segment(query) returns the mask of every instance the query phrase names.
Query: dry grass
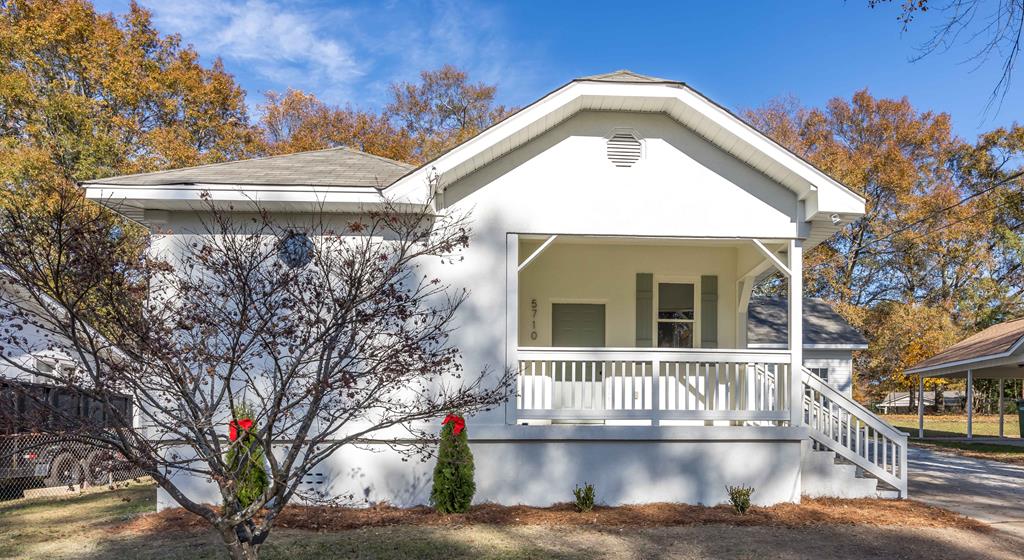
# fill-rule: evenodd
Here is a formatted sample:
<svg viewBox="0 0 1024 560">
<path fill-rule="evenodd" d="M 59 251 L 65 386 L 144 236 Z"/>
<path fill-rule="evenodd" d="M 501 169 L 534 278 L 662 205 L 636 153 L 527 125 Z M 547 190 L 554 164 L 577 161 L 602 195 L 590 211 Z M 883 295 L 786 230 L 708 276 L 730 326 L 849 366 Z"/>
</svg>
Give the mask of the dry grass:
<svg viewBox="0 0 1024 560">
<path fill-rule="evenodd" d="M 594 560 L 630 559 L 693 560 L 716 558 L 763 560 L 789 560 L 796 558 L 933 560 L 939 558 L 1019 559 L 1018 542 L 1008 542 L 1004 534 L 988 531 L 986 526 L 940 509 L 908 501 L 839 500 L 821 499 L 757 509 L 742 517 L 725 507 L 706 508 L 666 504 L 600 509 L 582 515 L 565 506 L 542 508 L 479 506 L 466 515 L 438 516 L 426 508 L 403 509 L 384 507 L 372 509 L 290 508 L 263 549 L 262 560 L 321 560 L 340 557 L 367 560 L 528 560 L 535 559 Z M 225 557 L 217 537 L 193 516 L 179 510 L 150 515 L 155 496 L 154 488 L 138 486 L 114 493 L 93 494 L 67 500 L 0 505 L 0 558 L 91 560 L 113 558 L 148 560 L 210 560 Z"/>
</svg>

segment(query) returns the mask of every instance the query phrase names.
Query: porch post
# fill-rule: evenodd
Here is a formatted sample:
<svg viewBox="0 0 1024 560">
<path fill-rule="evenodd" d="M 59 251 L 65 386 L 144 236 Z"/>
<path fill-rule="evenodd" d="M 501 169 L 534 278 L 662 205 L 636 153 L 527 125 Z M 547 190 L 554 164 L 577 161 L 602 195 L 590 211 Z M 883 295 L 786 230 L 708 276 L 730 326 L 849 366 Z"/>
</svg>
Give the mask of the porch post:
<svg viewBox="0 0 1024 560">
<path fill-rule="evenodd" d="M 998 434 L 999 438 L 1003 438 L 1004 436 L 1004 379 L 999 379 L 998 384 L 998 390 L 999 394 L 998 397 L 999 419 L 999 430 Z"/>
<path fill-rule="evenodd" d="M 518 373 L 519 369 L 517 356 L 518 342 L 518 280 L 519 274 L 518 249 L 519 245 L 517 233 L 508 233 L 506 237 L 506 275 L 505 306 L 506 328 L 505 343 L 506 367 L 512 368 Z M 510 394 L 505 406 L 507 424 L 515 424 L 517 421 L 518 377 L 510 389 Z"/>
<path fill-rule="evenodd" d="M 967 439 L 973 439 L 973 411 L 974 399 L 973 376 L 973 371 L 969 368 L 967 371 L 967 392 L 966 396 L 967 416 Z"/>
<path fill-rule="evenodd" d="M 791 355 L 790 370 L 790 403 L 791 409 L 790 426 L 801 426 L 803 419 L 803 388 L 802 355 L 803 340 L 802 329 L 802 241 L 797 239 L 789 241 L 789 289 L 788 293 L 789 317 L 788 331 L 789 339 L 789 350 Z"/>
<path fill-rule="evenodd" d="M 923 422 L 924 406 L 923 402 L 924 388 L 924 378 L 923 374 L 919 376 L 919 397 L 918 401 L 919 429 L 919 438 L 924 439 L 924 426 Z"/>
</svg>

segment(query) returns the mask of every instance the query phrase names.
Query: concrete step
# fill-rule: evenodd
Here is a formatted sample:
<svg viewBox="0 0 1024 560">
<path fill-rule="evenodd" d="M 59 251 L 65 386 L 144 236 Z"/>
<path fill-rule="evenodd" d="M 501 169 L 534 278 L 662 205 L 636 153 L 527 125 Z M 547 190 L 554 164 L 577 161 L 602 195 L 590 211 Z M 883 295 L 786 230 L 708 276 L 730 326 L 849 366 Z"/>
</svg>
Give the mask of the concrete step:
<svg viewBox="0 0 1024 560">
<path fill-rule="evenodd" d="M 858 477 L 858 469 L 855 465 L 844 462 L 837 462 L 835 453 L 828 451 L 816 451 L 807 447 L 802 458 L 801 468 L 802 494 L 809 497 L 828 497 L 853 498 L 878 497 L 878 482 L 875 478 Z"/>
</svg>

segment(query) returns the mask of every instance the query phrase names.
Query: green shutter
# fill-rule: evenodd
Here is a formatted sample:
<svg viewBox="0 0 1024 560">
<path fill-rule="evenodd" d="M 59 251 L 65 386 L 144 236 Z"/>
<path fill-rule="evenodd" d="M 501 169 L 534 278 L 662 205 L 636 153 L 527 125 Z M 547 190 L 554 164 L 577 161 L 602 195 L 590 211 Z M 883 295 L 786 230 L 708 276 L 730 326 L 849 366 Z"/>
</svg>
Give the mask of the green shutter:
<svg viewBox="0 0 1024 560">
<path fill-rule="evenodd" d="M 701 348 L 718 348 L 718 280 L 717 276 L 710 275 L 701 277 L 701 311 L 700 316 Z"/>
<path fill-rule="evenodd" d="M 636 347 L 654 347 L 653 332 L 653 273 L 636 273 Z"/>
</svg>

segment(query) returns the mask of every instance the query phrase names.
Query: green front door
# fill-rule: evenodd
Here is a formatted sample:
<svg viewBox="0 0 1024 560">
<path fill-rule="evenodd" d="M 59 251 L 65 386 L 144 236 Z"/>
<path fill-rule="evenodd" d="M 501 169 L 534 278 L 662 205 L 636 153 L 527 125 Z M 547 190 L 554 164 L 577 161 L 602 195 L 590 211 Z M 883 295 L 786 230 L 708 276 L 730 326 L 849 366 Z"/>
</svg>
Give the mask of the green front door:
<svg viewBox="0 0 1024 560">
<path fill-rule="evenodd" d="M 591 348 L 605 346 L 605 304 L 582 304 L 554 303 L 552 307 L 552 346 L 559 347 Z"/>
<path fill-rule="evenodd" d="M 552 304 L 552 347 L 587 348 L 605 347 L 605 304 Z M 554 408 L 603 408 L 603 362 L 570 362 L 561 364 L 565 368 L 553 371 L 552 397 Z M 565 423 L 601 424 L 604 420 L 553 420 L 554 424 Z"/>
</svg>

